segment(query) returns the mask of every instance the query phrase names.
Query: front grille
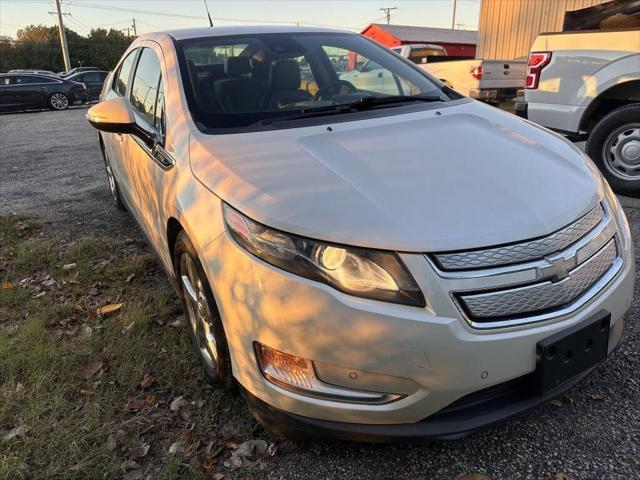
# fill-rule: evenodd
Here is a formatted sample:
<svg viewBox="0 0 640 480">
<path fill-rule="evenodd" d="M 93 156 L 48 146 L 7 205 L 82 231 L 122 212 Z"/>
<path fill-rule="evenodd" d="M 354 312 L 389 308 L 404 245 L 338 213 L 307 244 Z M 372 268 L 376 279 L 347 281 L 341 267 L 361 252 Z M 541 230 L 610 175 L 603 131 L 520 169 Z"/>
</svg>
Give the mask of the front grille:
<svg viewBox="0 0 640 480">
<path fill-rule="evenodd" d="M 442 285 L 449 293 L 455 306 L 473 328 L 486 329 L 525 324 L 547 320 L 566 315 L 581 307 L 602 290 L 622 269 L 623 261 L 617 238 L 617 224 L 607 205 L 600 204 L 585 215 L 566 227 L 547 236 L 510 245 L 470 251 L 433 254 L 428 257 Z"/>
<path fill-rule="evenodd" d="M 554 252 L 563 250 L 583 237 L 600 223 L 604 216 L 604 211 L 601 205 L 598 206 L 570 225 L 545 237 L 532 240 L 526 242 L 479 250 L 438 254 L 434 255 L 435 260 L 443 270 L 465 270 L 487 268 L 524 262 L 542 258 Z"/>
<path fill-rule="evenodd" d="M 547 281 L 517 288 L 499 290 L 493 292 L 458 296 L 473 318 L 478 319 L 483 319 L 499 317 L 510 317 L 538 312 L 563 306 L 573 301 L 598 281 L 612 266 L 617 256 L 615 239 L 611 239 L 605 246 L 585 262 L 570 272 L 564 280 L 557 282 Z"/>
</svg>

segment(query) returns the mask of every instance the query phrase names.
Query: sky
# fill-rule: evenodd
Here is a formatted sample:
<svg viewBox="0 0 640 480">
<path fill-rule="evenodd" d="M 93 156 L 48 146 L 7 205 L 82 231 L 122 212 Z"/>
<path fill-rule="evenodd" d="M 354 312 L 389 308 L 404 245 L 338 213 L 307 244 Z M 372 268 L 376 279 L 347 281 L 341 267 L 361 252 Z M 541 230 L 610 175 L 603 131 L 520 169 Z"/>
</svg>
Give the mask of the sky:
<svg viewBox="0 0 640 480">
<path fill-rule="evenodd" d="M 451 28 L 453 0 L 297 0 L 206 0 L 215 25 L 232 25 L 270 23 L 282 23 L 333 27 L 359 31 L 369 23 L 385 23 L 385 17 L 380 7 L 398 7 L 390 13 L 392 24 Z M 172 28 L 183 28 L 208 25 L 203 0 L 62 0 L 63 20 L 66 26 L 83 35 L 97 27 L 121 29 L 131 28 L 134 17 L 138 34 Z M 0 0 L 0 35 L 14 36 L 17 30 L 30 24 L 56 25 L 55 2 L 51 0 Z M 477 30 L 480 0 L 457 0 L 456 17 L 457 28 Z"/>
</svg>

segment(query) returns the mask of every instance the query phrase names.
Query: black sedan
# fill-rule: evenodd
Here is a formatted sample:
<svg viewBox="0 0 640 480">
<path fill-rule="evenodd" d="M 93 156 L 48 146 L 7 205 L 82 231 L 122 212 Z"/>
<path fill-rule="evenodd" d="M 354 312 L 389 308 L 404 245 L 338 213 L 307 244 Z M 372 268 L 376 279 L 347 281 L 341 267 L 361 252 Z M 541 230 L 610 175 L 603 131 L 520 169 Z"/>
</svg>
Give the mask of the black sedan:
<svg viewBox="0 0 640 480">
<path fill-rule="evenodd" d="M 30 74 L 0 74 L 0 111 L 20 110 L 38 108 L 49 108 L 53 110 L 66 110 L 71 104 L 84 102 L 86 97 L 86 88 L 83 84 L 49 76 Z"/>
<path fill-rule="evenodd" d="M 85 71 L 77 73 L 64 77 L 64 79 L 84 84 L 86 88 L 87 101 L 98 101 L 105 80 L 109 73 L 108 71 L 94 70 L 92 71 Z"/>
</svg>

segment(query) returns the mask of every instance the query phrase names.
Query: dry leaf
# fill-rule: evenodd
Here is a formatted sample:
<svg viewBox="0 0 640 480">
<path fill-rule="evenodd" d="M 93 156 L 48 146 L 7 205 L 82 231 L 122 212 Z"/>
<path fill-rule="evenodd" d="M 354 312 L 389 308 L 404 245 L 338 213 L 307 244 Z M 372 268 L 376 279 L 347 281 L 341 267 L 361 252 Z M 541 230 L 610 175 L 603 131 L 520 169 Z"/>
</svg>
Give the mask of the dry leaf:
<svg viewBox="0 0 640 480">
<path fill-rule="evenodd" d="M 29 227 L 29 224 L 25 222 L 20 221 L 15 224 L 15 228 L 18 230 L 24 230 Z"/>
<path fill-rule="evenodd" d="M 140 410 L 146 406 L 145 404 L 145 400 L 144 399 L 134 398 L 130 398 L 127 402 L 125 409 L 129 411 L 136 411 Z"/>
<path fill-rule="evenodd" d="M 170 410 L 176 412 L 174 411 L 178 411 L 180 407 L 184 402 L 183 396 L 180 396 L 173 399 L 170 405 Z"/>
<path fill-rule="evenodd" d="M 604 397 L 602 395 L 593 393 L 595 394 L 591 394 L 591 399 L 597 401 L 603 401 L 604 399 Z"/>
<path fill-rule="evenodd" d="M 198 449 L 200 445 L 200 440 L 196 440 L 198 441 L 191 443 L 186 449 L 185 448 L 182 454 L 185 458 L 192 456 Z"/>
<path fill-rule="evenodd" d="M 115 304 L 108 304 L 98 308 L 95 312 L 100 316 L 106 316 L 117 312 L 122 308 L 123 304 L 124 303 L 119 303 Z"/>
<path fill-rule="evenodd" d="M 108 451 L 112 451 L 116 449 L 117 445 L 117 441 L 114 435 L 110 434 L 108 437 L 105 447 Z"/>
<path fill-rule="evenodd" d="M 95 394 L 93 391 L 85 389 L 80 389 L 79 393 L 82 395 L 89 396 L 91 396 Z"/>
<path fill-rule="evenodd" d="M 99 360 L 93 361 L 88 363 L 81 368 L 78 372 L 78 376 L 83 379 L 89 379 L 99 371 L 103 366 L 103 362 Z"/>
<path fill-rule="evenodd" d="M 248 467 L 252 467 L 258 464 L 263 459 L 269 457 L 274 456 L 276 452 L 276 448 L 273 443 L 269 444 L 263 440 L 249 440 L 240 444 L 237 449 L 232 452 L 230 460 L 224 463 L 225 466 L 235 468 Z"/>
<path fill-rule="evenodd" d="M 12 440 L 13 438 L 20 437 L 24 437 L 29 429 L 28 427 L 24 426 L 19 426 L 14 428 L 7 433 L 2 437 L 2 443 Z"/>
<path fill-rule="evenodd" d="M 144 443 L 141 443 L 133 450 L 132 455 L 137 458 L 141 458 L 147 455 L 150 445 L 147 443 L 142 442 Z"/>
<path fill-rule="evenodd" d="M 561 401 L 556 399 L 553 400 L 549 402 L 550 404 L 551 405 L 555 407 L 561 407 L 563 405 Z"/>
<path fill-rule="evenodd" d="M 136 461 L 132 460 L 127 460 L 121 464 L 121 468 L 124 470 L 134 470 L 140 467 L 140 466 Z"/>
<path fill-rule="evenodd" d="M 82 325 L 79 330 L 79 332 L 78 336 L 81 338 L 87 338 L 91 336 L 92 334 L 92 328 L 88 325 Z"/>
<path fill-rule="evenodd" d="M 174 454 L 179 452 L 181 449 L 181 443 L 182 442 L 178 441 L 171 444 L 168 451 L 170 454 Z"/>
<path fill-rule="evenodd" d="M 146 389 L 150 387 L 155 383 L 155 379 L 151 374 L 147 373 L 146 373 L 143 378 L 140 384 L 140 388 L 142 389 Z"/>
<path fill-rule="evenodd" d="M 62 269 L 65 271 L 71 270 L 77 267 L 77 263 L 71 263 L 63 265 Z"/>
<path fill-rule="evenodd" d="M 217 463 L 217 457 L 213 455 L 210 454 L 205 456 L 202 467 L 205 472 L 209 471 L 213 466 L 213 465 Z"/>
<path fill-rule="evenodd" d="M 16 386 L 15 393 L 22 393 L 24 390 L 24 385 L 22 383 L 18 382 Z"/>
<path fill-rule="evenodd" d="M 12 282 L 7 281 L 2 283 L 2 288 L 5 289 L 10 289 L 14 288 L 14 286 Z"/>
<path fill-rule="evenodd" d="M 127 276 L 125 281 L 127 282 L 125 283 L 130 283 L 133 279 L 135 277 L 135 273 L 131 273 L 131 274 Z"/>
<path fill-rule="evenodd" d="M 145 397 L 144 403 L 146 407 L 150 407 L 154 406 L 156 402 L 156 398 L 155 397 L 153 394 L 150 394 Z"/>
</svg>

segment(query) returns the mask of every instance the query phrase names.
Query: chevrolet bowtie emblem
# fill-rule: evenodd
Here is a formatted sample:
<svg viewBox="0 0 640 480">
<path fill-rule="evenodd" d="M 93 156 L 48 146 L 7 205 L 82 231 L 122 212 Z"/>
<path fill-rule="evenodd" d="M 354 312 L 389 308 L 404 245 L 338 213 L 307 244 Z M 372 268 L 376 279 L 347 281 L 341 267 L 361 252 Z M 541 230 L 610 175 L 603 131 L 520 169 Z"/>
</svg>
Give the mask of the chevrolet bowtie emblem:
<svg viewBox="0 0 640 480">
<path fill-rule="evenodd" d="M 567 258 L 560 256 L 561 257 L 549 258 L 544 258 L 548 265 L 537 268 L 537 275 L 538 279 L 550 279 L 553 283 L 558 282 L 568 277 L 571 270 L 577 266 L 577 258 L 574 256 Z"/>
</svg>

